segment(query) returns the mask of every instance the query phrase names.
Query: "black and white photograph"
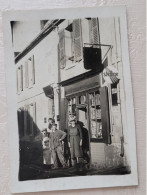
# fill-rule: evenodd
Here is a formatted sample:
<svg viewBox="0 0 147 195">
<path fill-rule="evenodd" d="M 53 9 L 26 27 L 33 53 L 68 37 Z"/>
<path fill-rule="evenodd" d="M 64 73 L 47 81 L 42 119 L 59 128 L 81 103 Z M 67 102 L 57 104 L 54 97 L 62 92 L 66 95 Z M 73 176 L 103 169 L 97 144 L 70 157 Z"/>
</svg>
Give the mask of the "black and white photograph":
<svg viewBox="0 0 147 195">
<path fill-rule="evenodd" d="M 9 95 L 15 97 L 14 103 L 9 98 L 9 102 L 11 115 L 10 124 L 15 123 L 16 127 L 12 142 L 16 144 L 13 151 L 17 153 L 17 158 L 12 160 L 14 166 L 18 165 L 15 171 L 15 178 L 22 186 L 24 182 L 32 182 L 51 181 L 56 183 L 56 179 L 67 179 L 75 178 L 74 183 L 77 179 L 87 178 L 91 182 L 97 178 L 102 179 L 102 183 L 97 185 L 102 187 L 111 186 L 114 177 L 114 185 L 126 185 L 127 179 L 133 175 L 134 179 L 128 179 L 128 185 L 137 185 L 137 180 L 135 131 L 133 103 L 131 84 L 130 71 L 127 46 L 125 19 L 123 15 L 125 9 L 120 9 L 107 8 L 107 15 L 104 9 L 97 9 L 97 11 L 89 8 L 89 13 L 81 8 L 81 17 L 78 9 L 74 14 L 74 9 L 66 9 L 55 17 L 47 14 L 44 16 L 41 11 L 35 19 L 37 12 L 31 16 L 31 12 L 24 12 L 24 15 L 19 17 L 18 13 L 9 15 L 9 47 L 11 47 L 11 60 L 7 68 L 7 75 L 8 83 L 7 88 Z M 13 82 L 12 89 L 9 84 Z M 115 184 L 120 179 L 120 184 Z M 47 13 L 52 13 L 50 9 Z M 12 112 L 14 117 L 12 121 Z M 60 189 L 64 189 L 61 185 Z"/>
</svg>

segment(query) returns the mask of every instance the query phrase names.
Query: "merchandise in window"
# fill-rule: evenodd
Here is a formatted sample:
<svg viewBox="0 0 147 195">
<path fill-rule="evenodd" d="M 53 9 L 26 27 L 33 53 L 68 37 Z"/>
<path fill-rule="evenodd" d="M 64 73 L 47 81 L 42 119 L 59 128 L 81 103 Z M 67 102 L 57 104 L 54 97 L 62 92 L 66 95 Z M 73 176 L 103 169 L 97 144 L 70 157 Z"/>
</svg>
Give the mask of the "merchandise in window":
<svg viewBox="0 0 147 195">
<path fill-rule="evenodd" d="M 103 138 L 102 133 L 102 129 L 101 114 L 100 98 L 100 96 L 99 92 L 94 92 L 89 94 L 89 102 L 90 118 L 90 124 L 91 138 L 101 139 Z"/>
</svg>

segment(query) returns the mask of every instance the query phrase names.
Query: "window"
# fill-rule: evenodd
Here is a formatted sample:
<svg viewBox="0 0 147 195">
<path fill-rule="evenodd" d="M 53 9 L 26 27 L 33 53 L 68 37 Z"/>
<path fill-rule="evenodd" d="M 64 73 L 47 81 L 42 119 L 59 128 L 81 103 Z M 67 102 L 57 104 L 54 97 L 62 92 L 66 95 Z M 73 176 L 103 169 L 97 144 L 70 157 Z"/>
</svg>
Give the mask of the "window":
<svg viewBox="0 0 147 195">
<path fill-rule="evenodd" d="M 106 87 L 103 87 L 92 90 L 92 89 L 72 96 L 67 98 L 68 103 L 67 108 L 68 117 L 67 115 L 68 124 L 70 124 L 69 121 L 71 117 L 76 117 L 74 118 L 78 121 L 84 121 L 89 132 L 90 140 L 92 142 L 102 142 L 107 144 L 111 144 L 110 127 L 109 107 L 108 92 L 108 88 Z"/>
<path fill-rule="evenodd" d="M 35 83 L 35 71 L 34 60 L 34 56 L 30 57 L 25 63 L 25 87 L 28 88 L 28 87 L 31 88 Z"/>
<path fill-rule="evenodd" d="M 20 94 L 21 92 L 22 90 L 23 92 L 23 67 L 21 64 L 21 66 L 17 68 L 16 72 L 17 86 L 17 93 Z"/>
<path fill-rule="evenodd" d="M 59 37 L 58 52 L 59 66 L 62 70 L 63 69 L 67 66 L 66 65 L 67 60 L 74 61 L 74 62 L 78 62 L 82 60 L 83 54 L 83 49 L 82 36 L 81 21 L 80 19 L 76 19 L 75 21 L 74 19 L 72 23 L 71 23 L 64 29 L 59 32 Z"/>
</svg>

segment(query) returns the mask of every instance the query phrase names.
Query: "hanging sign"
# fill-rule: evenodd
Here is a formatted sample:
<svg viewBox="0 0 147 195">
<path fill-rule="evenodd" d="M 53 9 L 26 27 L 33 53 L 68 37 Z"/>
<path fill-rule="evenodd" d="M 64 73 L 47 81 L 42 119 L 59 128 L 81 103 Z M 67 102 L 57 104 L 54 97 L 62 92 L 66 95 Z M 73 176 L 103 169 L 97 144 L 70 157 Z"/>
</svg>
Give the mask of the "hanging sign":
<svg viewBox="0 0 147 195">
<path fill-rule="evenodd" d="M 105 81 L 105 83 L 114 84 L 114 83 L 118 83 L 120 79 L 119 76 L 118 70 L 113 66 L 111 65 L 112 66 L 107 66 L 103 71 L 103 77 Z"/>
</svg>

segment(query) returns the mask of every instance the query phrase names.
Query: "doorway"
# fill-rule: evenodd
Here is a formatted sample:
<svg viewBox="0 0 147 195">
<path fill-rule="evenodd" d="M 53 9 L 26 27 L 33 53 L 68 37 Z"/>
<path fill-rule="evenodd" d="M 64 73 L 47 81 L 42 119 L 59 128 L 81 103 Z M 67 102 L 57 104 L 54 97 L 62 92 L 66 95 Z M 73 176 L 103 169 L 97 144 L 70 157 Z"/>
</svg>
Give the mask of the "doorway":
<svg viewBox="0 0 147 195">
<path fill-rule="evenodd" d="M 87 105 L 77 105 L 77 113 L 78 119 L 77 117 L 77 122 L 80 126 L 82 130 L 83 141 L 82 144 L 83 158 L 85 161 L 85 162 L 89 163 L 90 161 L 90 140 L 88 124 L 88 117 L 89 119 L 88 114 Z"/>
</svg>

